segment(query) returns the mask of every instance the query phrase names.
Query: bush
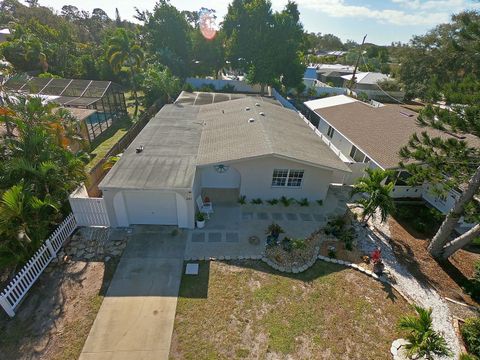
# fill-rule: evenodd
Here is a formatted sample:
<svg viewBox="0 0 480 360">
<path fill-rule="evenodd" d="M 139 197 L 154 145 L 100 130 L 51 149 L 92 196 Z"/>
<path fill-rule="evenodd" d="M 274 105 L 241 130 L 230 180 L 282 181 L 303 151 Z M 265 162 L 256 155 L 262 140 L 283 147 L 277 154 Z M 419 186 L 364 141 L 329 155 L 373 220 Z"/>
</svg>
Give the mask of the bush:
<svg viewBox="0 0 480 360">
<path fill-rule="evenodd" d="M 309 202 L 307 198 L 303 198 L 298 201 L 297 202 L 300 206 L 304 207 L 308 207 L 309 206 Z"/>
<path fill-rule="evenodd" d="M 241 195 L 240 197 L 239 195 L 238 202 L 238 203 L 242 205 L 246 204 L 246 197 L 245 195 Z"/>
<path fill-rule="evenodd" d="M 200 222 L 205 220 L 205 216 L 202 212 L 198 212 L 196 216 L 196 220 Z"/>
<path fill-rule="evenodd" d="M 323 200 L 318 200 L 316 201 L 319 206 L 323 206 Z"/>
<path fill-rule="evenodd" d="M 230 84 L 227 84 L 223 86 L 220 91 L 222 92 L 229 93 L 235 92 L 235 86 Z"/>
<path fill-rule="evenodd" d="M 215 86 L 212 84 L 202 84 L 198 90 L 198 91 L 203 92 L 215 92 Z"/>
<path fill-rule="evenodd" d="M 472 297 L 476 299 L 480 299 L 480 261 L 476 261 L 474 275 L 470 282 L 470 292 Z"/>
<path fill-rule="evenodd" d="M 461 328 L 461 332 L 467 348 L 470 353 L 480 358 L 480 317 L 476 317 L 478 318 L 473 318 L 467 319 L 463 326 Z"/>
<path fill-rule="evenodd" d="M 182 88 L 183 91 L 189 92 L 193 92 L 194 90 L 193 86 L 189 83 L 184 83 L 183 87 Z"/>
<path fill-rule="evenodd" d="M 479 358 L 473 355 L 468 354 L 464 353 L 462 353 L 461 355 L 460 353 L 459 360 L 478 360 Z"/>
<path fill-rule="evenodd" d="M 330 234 L 336 237 L 338 237 L 340 234 L 345 224 L 345 222 L 342 216 L 338 216 L 328 222 L 324 229 L 325 234 L 330 235 Z"/>
<path fill-rule="evenodd" d="M 252 204 L 261 204 L 263 203 L 262 199 L 258 198 L 254 198 L 256 199 L 253 199 L 249 202 Z"/>
<path fill-rule="evenodd" d="M 267 203 L 271 205 L 276 205 L 278 203 L 278 199 L 269 199 L 271 200 L 266 200 Z"/>
<path fill-rule="evenodd" d="M 290 206 L 295 200 L 292 198 L 288 198 L 284 196 L 283 195 L 280 199 L 280 202 L 286 207 Z"/>
<path fill-rule="evenodd" d="M 300 239 L 295 239 L 291 241 L 292 245 L 292 248 L 295 249 L 299 250 L 304 249 L 306 248 L 306 244 L 305 239 L 299 238 Z"/>
<path fill-rule="evenodd" d="M 281 245 L 284 251 L 291 252 L 293 248 L 292 239 L 288 237 L 286 237 L 281 241 Z"/>
<path fill-rule="evenodd" d="M 350 229 L 342 229 L 342 230 L 338 237 L 341 240 L 345 243 L 345 249 L 349 251 L 352 251 L 353 249 L 353 241 L 355 237 L 355 232 L 353 228 L 348 228 Z"/>
</svg>

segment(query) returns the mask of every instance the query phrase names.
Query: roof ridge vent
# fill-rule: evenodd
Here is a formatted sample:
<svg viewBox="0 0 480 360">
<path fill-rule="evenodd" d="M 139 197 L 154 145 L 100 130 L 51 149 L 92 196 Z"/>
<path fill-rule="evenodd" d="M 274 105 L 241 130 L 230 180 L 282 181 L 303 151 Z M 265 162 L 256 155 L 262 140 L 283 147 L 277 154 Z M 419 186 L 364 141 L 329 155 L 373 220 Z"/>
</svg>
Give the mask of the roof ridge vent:
<svg viewBox="0 0 480 360">
<path fill-rule="evenodd" d="M 254 123 L 255 121 L 255 119 L 253 118 L 249 118 L 248 121 L 248 123 Z"/>
<path fill-rule="evenodd" d="M 256 102 L 258 103 L 255 103 L 255 106 L 260 107 L 260 103 Z"/>
<path fill-rule="evenodd" d="M 259 112 L 259 115 L 264 116 L 265 116 L 265 113 L 263 112 Z"/>
<path fill-rule="evenodd" d="M 250 110 L 250 107 L 246 107 L 245 110 L 248 111 Z"/>
</svg>

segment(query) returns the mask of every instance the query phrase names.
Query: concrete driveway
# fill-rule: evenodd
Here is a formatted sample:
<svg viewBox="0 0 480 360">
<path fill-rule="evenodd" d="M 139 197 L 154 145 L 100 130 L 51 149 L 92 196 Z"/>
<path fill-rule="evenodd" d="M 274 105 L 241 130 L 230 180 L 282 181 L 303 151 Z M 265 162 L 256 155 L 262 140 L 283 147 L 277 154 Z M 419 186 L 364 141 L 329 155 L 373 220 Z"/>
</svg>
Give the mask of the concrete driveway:
<svg viewBox="0 0 480 360">
<path fill-rule="evenodd" d="M 139 226 L 134 229 L 134 233 L 124 252 L 80 356 L 80 360 L 122 360 L 126 359 L 145 360 L 159 360 L 168 358 L 183 264 L 186 239 L 186 233 L 174 237 L 170 234 L 172 227 Z"/>
</svg>

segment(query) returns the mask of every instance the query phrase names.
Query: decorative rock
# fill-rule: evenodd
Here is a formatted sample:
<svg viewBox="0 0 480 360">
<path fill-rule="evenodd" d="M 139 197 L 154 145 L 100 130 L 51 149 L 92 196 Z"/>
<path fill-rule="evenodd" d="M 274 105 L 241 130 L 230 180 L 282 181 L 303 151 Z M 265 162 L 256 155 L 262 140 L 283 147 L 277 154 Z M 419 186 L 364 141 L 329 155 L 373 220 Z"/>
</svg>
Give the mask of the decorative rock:
<svg viewBox="0 0 480 360">
<path fill-rule="evenodd" d="M 220 256 L 219 259 L 219 260 L 223 260 L 226 258 L 224 256 Z"/>
<path fill-rule="evenodd" d="M 300 273 L 299 272 L 298 268 L 294 268 L 293 267 L 292 272 L 296 274 L 296 273 Z"/>
</svg>

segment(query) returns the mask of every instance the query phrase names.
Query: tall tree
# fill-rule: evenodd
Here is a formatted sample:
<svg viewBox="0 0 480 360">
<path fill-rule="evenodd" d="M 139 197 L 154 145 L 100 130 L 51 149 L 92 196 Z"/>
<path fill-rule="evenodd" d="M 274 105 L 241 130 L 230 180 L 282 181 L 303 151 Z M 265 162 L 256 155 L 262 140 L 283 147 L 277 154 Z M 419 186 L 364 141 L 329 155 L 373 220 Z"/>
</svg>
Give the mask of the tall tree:
<svg viewBox="0 0 480 360">
<path fill-rule="evenodd" d="M 432 184 L 437 194 L 443 196 L 456 187 L 461 193 L 436 234 L 429 245 L 429 251 L 435 258 L 446 258 L 471 241 L 480 234 L 480 206 L 478 202 L 480 191 L 480 148 L 478 144 L 480 136 L 480 85 L 476 66 L 462 64 L 462 71 L 468 71 L 464 77 L 455 79 L 432 90 L 436 98 L 443 98 L 450 106 L 445 109 L 431 105 L 426 107 L 419 116 L 420 124 L 438 130 L 443 136 L 432 137 L 425 133 L 420 136 L 414 135 L 407 146 L 403 148 L 400 154 L 403 159 L 416 161 L 403 166 L 413 175 L 410 181 L 418 184 L 427 181 Z M 453 47 L 471 55 L 480 49 L 478 44 L 480 39 L 480 16 L 475 13 L 463 13 L 465 14 L 453 17 L 457 31 L 447 47 Z M 465 234 L 451 241 L 449 240 L 462 215 L 470 222 L 478 223 Z"/>
<path fill-rule="evenodd" d="M 188 22 L 186 21 L 185 16 L 166 0 L 161 0 L 155 5 L 153 13 L 146 14 L 147 18 L 144 27 L 145 38 L 150 54 L 161 63 L 169 67 L 172 72 L 177 76 L 184 77 L 188 75 L 190 71 L 190 56 L 191 48 L 190 33 L 192 29 Z"/>
<path fill-rule="evenodd" d="M 131 31 L 120 28 L 115 31 L 114 36 L 110 38 L 107 53 L 108 59 L 114 71 L 119 72 L 123 67 L 127 67 L 130 75 L 130 80 L 135 103 L 134 117 L 138 112 L 139 101 L 138 98 L 138 89 L 136 76 L 143 61 L 144 57 L 143 51 L 136 41 L 134 35 Z"/>
</svg>

